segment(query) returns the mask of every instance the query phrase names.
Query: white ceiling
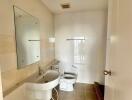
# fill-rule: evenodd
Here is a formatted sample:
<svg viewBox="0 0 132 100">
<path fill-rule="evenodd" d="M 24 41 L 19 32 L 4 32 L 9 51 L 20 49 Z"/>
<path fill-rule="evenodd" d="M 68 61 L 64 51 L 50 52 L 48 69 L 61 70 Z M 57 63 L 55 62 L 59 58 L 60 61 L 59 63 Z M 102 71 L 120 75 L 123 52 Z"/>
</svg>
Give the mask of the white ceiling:
<svg viewBox="0 0 132 100">
<path fill-rule="evenodd" d="M 71 12 L 75 11 L 90 10 L 102 9 L 106 9 L 107 7 L 108 0 L 42 0 L 45 5 L 54 13 L 58 13 L 69 12 L 70 11 Z M 71 7 L 71 8 L 66 10 L 62 9 L 60 5 L 64 3 L 70 3 Z"/>
</svg>

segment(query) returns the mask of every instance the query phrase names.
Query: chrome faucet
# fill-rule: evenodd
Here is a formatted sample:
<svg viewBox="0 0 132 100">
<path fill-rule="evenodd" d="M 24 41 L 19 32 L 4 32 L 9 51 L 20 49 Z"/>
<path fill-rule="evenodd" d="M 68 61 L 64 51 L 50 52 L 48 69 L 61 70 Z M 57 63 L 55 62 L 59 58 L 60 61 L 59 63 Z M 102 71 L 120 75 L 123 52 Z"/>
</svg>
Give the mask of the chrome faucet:
<svg viewBox="0 0 132 100">
<path fill-rule="evenodd" d="M 43 74 L 43 71 L 39 65 L 38 66 L 38 74 L 39 76 Z"/>
</svg>

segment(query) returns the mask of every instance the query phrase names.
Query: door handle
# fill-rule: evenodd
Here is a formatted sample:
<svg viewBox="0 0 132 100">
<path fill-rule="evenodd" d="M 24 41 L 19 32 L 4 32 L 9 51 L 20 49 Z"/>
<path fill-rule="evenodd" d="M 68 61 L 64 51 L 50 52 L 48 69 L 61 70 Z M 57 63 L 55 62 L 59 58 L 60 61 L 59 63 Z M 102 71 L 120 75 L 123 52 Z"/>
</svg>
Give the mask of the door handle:
<svg viewBox="0 0 132 100">
<path fill-rule="evenodd" d="M 110 70 L 108 71 L 109 70 L 104 70 L 104 75 L 108 75 L 111 76 L 111 71 Z"/>
</svg>

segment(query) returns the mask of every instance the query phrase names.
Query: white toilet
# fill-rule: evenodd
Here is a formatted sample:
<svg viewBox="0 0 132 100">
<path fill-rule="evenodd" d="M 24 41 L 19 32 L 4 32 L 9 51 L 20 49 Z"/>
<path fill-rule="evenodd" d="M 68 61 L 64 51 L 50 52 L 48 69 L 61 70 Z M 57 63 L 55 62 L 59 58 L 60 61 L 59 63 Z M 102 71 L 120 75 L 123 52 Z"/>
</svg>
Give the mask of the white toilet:
<svg viewBox="0 0 132 100">
<path fill-rule="evenodd" d="M 61 76 L 59 84 L 59 89 L 63 91 L 73 91 L 74 90 L 74 86 L 76 82 L 77 78 L 77 67 L 73 66 L 72 67 L 74 70 L 74 72 L 64 72 Z"/>
</svg>

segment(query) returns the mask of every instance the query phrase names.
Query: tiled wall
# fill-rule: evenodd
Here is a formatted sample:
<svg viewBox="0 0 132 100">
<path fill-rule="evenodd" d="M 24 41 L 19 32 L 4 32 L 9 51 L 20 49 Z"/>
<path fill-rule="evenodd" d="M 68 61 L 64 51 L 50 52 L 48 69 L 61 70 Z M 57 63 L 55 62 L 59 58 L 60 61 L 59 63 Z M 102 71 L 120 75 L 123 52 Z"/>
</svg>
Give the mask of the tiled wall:
<svg viewBox="0 0 132 100">
<path fill-rule="evenodd" d="M 25 84 L 22 85 L 16 89 L 11 93 L 4 98 L 4 100 L 27 100 L 25 93 L 26 94 L 25 88 Z"/>
<path fill-rule="evenodd" d="M 20 70 L 17 69 L 17 64 L 15 39 L 14 18 L 13 9 L 13 5 L 15 5 L 19 7 L 29 13 L 36 17 L 40 20 L 41 40 L 41 63 L 45 65 L 51 62 L 54 58 L 54 45 L 49 43 L 48 40 L 49 37 L 54 34 L 53 25 L 53 16 L 51 12 L 45 7 L 41 1 L 42 0 L 0 0 L 0 6 L 2 10 L 0 10 L 0 32 L 0 64 L 2 71 L 2 77 L 3 91 L 6 91 L 17 83 L 23 80 L 34 73 L 38 70 L 36 66 L 36 64 L 28 65 L 30 66 Z"/>
</svg>

